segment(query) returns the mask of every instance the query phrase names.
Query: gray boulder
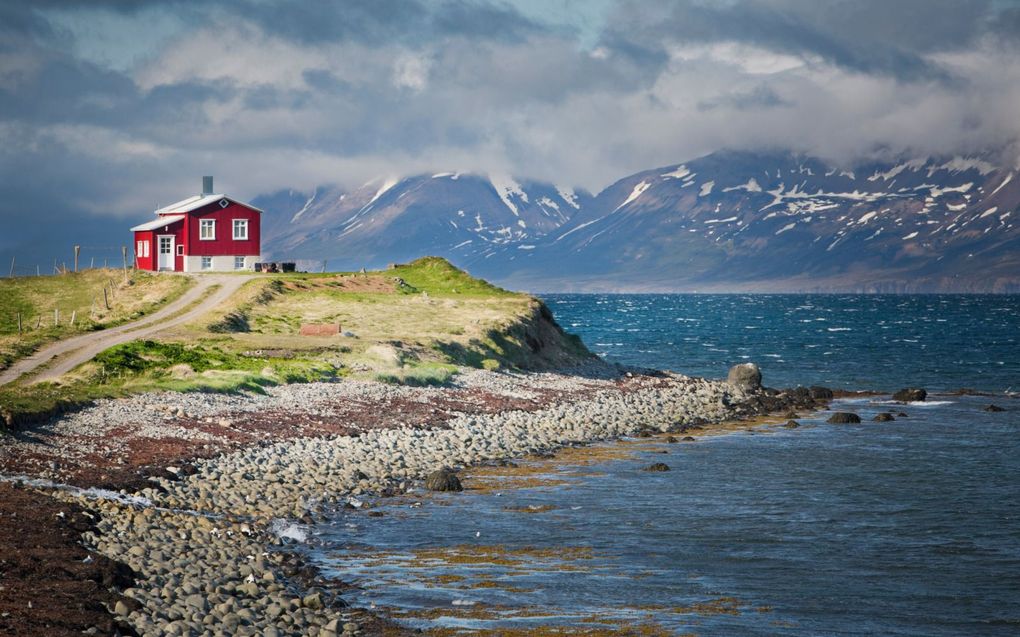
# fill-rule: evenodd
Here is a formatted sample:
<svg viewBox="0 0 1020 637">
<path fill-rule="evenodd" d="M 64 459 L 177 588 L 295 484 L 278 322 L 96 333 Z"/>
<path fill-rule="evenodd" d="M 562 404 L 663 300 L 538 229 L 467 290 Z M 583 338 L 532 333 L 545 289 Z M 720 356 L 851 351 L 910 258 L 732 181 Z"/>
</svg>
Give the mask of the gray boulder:
<svg viewBox="0 0 1020 637">
<path fill-rule="evenodd" d="M 729 371 L 727 381 L 730 384 L 743 389 L 752 391 L 761 388 L 762 376 L 759 366 L 754 363 L 743 363 L 732 366 Z"/>
<path fill-rule="evenodd" d="M 435 491 L 463 491 L 463 487 L 456 473 L 449 469 L 445 468 L 433 472 L 426 477 L 425 482 L 425 487 L 430 490 Z"/>
<path fill-rule="evenodd" d="M 861 421 L 860 417 L 856 414 L 849 412 L 836 412 L 826 421 L 831 424 L 845 424 L 860 423 Z"/>
<path fill-rule="evenodd" d="M 919 388 L 904 388 L 894 393 L 892 397 L 893 401 L 908 402 L 925 401 L 927 394 L 926 390 Z"/>
</svg>

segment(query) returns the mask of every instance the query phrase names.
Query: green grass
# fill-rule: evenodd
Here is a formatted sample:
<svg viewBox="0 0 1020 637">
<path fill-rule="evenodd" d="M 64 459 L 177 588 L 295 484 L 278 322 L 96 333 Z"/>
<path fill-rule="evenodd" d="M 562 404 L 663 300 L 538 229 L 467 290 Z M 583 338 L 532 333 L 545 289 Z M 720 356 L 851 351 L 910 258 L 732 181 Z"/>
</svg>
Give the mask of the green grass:
<svg viewBox="0 0 1020 637">
<path fill-rule="evenodd" d="M 338 370 L 323 361 L 295 358 L 245 355 L 208 344 L 188 345 L 147 340 L 140 340 L 118 345 L 103 352 L 81 368 L 65 384 L 41 383 L 0 387 L 0 406 L 9 413 L 25 416 L 44 416 L 62 408 L 86 403 L 97 398 L 116 397 L 154 390 L 225 392 L 249 391 L 263 393 L 265 387 L 282 384 L 334 379 Z"/>
<path fill-rule="evenodd" d="M 591 356 L 580 340 L 561 331 L 544 305 L 527 295 L 509 292 L 472 277 L 440 258 L 423 258 L 387 271 L 355 275 L 289 273 L 251 280 L 219 308 L 194 321 L 163 331 L 158 340 L 135 341 L 108 349 L 64 378 L 62 384 L 42 383 L 0 387 L 0 408 L 31 422 L 69 405 L 81 404 L 97 398 L 121 396 L 152 390 L 233 392 L 258 391 L 275 384 L 315 381 L 350 376 L 412 386 L 440 386 L 448 384 L 461 366 L 489 369 L 548 369 L 576 363 Z M 297 333 L 304 323 L 338 323 L 356 336 L 304 337 Z M 393 356 L 379 356 L 378 349 L 392 348 Z"/>
<path fill-rule="evenodd" d="M 445 259 L 438 257 L 424 257 L 405 265 L 401 265 L 381 273 L 401 278 L 407 284 L 402 291 L 407 293 L 426 292 L 430 295 L 440 296 L 451 295 L 475 297 L 488 297 L 513 296 L 517 294 L 493 285 L 483 280 L 475 278 L 454 266 Z"/>
<path fill-rule="evenodd" d="M 126 278 L 122 270 L 99 269 L 61 275 L 0 279 L 0 370 L 8 367 L 15 361 L 32 353 L 44 344 L 92 331 L 116 326 L 134 320 L 151 313 L 180 297 L 194 282 L 186 277 L 161 275 L 131 270 Z M 59 323 L 55 325 L 54 309 L 58 311 Z M 18 320 L 21 314 L 22 331 L 19 335 Z M 76 324 L 69 325 L 73 314 Z M 108 292 L 104 301 L 103 288 Z"/>
<path fill-rule="evenodd" d="M 447 385 L 457 373 L 457 367 L 450 364 L 426 362 L 412 365 L 396 371 L 375 373 L 374 379 L 380 382 L 412 386 L 440 386 Z"/>
</svg>

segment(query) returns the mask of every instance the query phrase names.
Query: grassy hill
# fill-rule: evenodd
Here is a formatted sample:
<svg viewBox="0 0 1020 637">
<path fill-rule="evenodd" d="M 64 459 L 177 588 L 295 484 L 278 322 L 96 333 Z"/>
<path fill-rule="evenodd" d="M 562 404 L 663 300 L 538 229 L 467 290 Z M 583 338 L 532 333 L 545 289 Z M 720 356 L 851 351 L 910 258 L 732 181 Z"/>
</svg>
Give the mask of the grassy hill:
<svg viewBox="0 0 1020 637">
<path fill-rule="evenodd" d="M 163 276 L 141 271 L 130 271 L 127 275 L 119 269 L 91 269 L 83 272 L 51 276 L 0 279 L 0 370 L 7 368 L 16 360 L 30 354 L 46 343 L 88 332 L 115 326 L 139 318 L 156 310 L 180 296 L 194 283 L 190 278 Z M 19 314 L 22 329 L 19 334 Z"/>
<path fill-rule="evenodd" d="M 507 291 L 472 277 L 442 259 L 428 257 L 381 272 L 311 274 L 300 273 L 253 277 L 228 303 L 197 321 L 161 332 L 157 340 L 135 341 L 111 348 L 69 374 L 59 384 L 41 383 L 0 387 L 0 405 L 11 422 L 38 417 L 94 398 L 160 389 L 183 391 L 259 391 L 267 385 L 351 377 L 411 384 L 442 384 L 450 380 L 460 365 L 488 369 L 539 370 L 575 365 L 593 357 L 577 337 L 563 333 L 543 303 L 532 297 Z M 302 326 L 340 325 L 338 335 L 302 336 Z"/>
</svg>

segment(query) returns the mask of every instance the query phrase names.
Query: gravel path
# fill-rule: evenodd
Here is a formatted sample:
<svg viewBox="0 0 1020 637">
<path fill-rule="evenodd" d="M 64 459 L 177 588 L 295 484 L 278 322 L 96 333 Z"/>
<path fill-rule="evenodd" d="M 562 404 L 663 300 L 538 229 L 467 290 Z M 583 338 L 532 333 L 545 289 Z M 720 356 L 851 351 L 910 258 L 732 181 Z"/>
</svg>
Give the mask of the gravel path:
<svg viewBox="0 0 1020 637">
<path fill-rule="evenodd" d="M 10 383 L 31 374 L 41 366 L 53 363 L 33 377 L 33 381 L 52 381 L 108 348 L 121 343 L 150 336 L 162 330 L 190 321 L 217 307 L 248 281 L 249 277 L 233 275 L 196 275 L 197 283 L 178 299 L 152 314 L 135 321 L 97 332 L 85 334 L 50 344 L 32 355 L 18 361 L 0 374 L 0 385 Z M 196 306 L 177 316 L 170 317 L 201 298 L 215 284 L 221 287 Z"/>
</svg>

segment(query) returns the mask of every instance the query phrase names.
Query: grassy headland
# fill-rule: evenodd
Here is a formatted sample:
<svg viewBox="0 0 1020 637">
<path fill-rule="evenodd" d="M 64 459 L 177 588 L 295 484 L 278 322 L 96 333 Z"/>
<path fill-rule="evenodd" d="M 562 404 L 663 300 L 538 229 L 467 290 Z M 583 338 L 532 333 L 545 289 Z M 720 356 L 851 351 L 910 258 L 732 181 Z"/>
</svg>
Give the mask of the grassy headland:
<svg viewBox="0 0 1020 637">
<path fill-rule="evenodd" d="M 157 340 L 135 341 L 111 348 L 65 377 L 61 383 L 15 384 L 0 388 L 0 403 L 9 421 L 31 420 L 92 399 L 160 389 L 179 391 L 259 391 L 266 385 L 331 379 L 351 376 L 408 384 L 444 384 L 462 366 L 492 369 L 549 369 L 577 364 L 592 356 L 578 338 L 563 333 L 544 304 L 530 296 L 509 292 L 472 277 L 440 258 L 427 257 L 386 271 L 362 273 L 286 274 L 252 278 L 228 303 L 197 321 L 161 332 Z M 340 335 L 306 336 L 300 333 L 302 325 L 340 324 Z M 121 299 L 132 294 L 130 290 L 117 292 Z"/>
</svg>

